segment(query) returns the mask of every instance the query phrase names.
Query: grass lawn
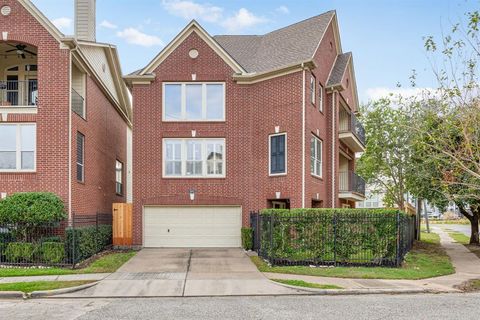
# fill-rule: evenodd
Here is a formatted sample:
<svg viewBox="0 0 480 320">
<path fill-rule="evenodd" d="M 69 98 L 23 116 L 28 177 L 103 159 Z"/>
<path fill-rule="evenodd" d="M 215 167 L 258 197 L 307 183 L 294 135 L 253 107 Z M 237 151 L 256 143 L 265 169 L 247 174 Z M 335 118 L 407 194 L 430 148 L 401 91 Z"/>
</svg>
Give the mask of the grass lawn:
<svg viewBox="0 0 480 320">
<path fill-rule="evenodd" d="M 470 237 L 462 233 L 453 231 L 449 231 L 447 230 L 451 238 L 457 242 L 463 245 L 478 257 L 480 258 L 480 247 L 479 245 L 469 244 L 470 240 Z"/>
<path fill-rule="evenodd" d="M 40 281 L 36 282 L 28 282 L 10 283 L 0 284 L 0 291 L 20 291 L 25 293 L 29 293 L 35 291 L 42 291 L 73 287 L 82 285 L 93 282 L 95 281 Z"/>
<path fill-rule="evenodd" d="M 306 282 L 301 280 L 297 280 L 277 279 L 270 279 L 273 281 L 293 286 L 321 289 L 342 289 L 344 288 L 335 285 L 321 284 Z"/>
<path fill-rule="evenodd" d="M 43 269 L 8 268 L 0 268 L 0 277 L 32 276 L 49 275 L 83 274 L 92 273 L 110 273 L 115 271 L 136 254 L 136 252 L 132 251 L 130 252 L 112 253 L 101 257 L 93 262 L 85 268 L 81 269 L 53 268 Z"/>
<path fill-rule="evenodd" d="M 459 289 L 460 289 L 466 292 L 479 291 L 480 291 L 480 279 L 475 279 L 477 280 L 472 280 L 468 281 L 460 286 Z"/>
<path fill-rule="evenodd" d="M 254 263 L 261 272 L 265 272 L 317 276 L 348 278 L 379 279 L 421 279 L 451 274 L 455 272 L 450 260 L 445 251 L 440 245 L 440 239 L 438 235 L 433 233 L 422 233 L 421 237 L 422 241 L 416 242 L 413 249 L 407 255 L 404 264 L 399 268 L 373 267 L 321 267 L 313 268 L 305 266 L 279 266 L 271 267 L 262 259 L 258 257 L 250 257 Z"/>
<path fill-rule="evenodd" d="M 455 220 L 429 220 L 429 223 L 432 224 L 470 224 L 469 220 L 467 219 L 457 219 Z M 425 221 L 423 218 L 422 220 L 422 225 L 426 224 L 425 223 Z"/>
</svg>

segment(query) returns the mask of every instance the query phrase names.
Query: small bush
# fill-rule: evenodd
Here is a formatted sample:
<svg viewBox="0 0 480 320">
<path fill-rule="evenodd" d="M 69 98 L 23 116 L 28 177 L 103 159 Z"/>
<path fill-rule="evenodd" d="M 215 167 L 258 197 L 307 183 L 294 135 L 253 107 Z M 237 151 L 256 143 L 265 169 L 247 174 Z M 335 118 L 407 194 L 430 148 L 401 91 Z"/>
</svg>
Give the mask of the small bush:
<svg viewBox="0 0 480 320">
<path fill-rule="evenodd" d="M 241 231 L 242 243 L 242 247 L 246 250 L 252 250 L 253 248 L 253 229 L 251 228 L 242 228 Z"/>
<path fill-rule="evenodd" d="M 108 225 L 97 226 L 92 226 L 73 229 L 71 228 L 66 229 L 66 249 L 69 256 L 69 260 L 74 261 L 75 263 L 86 259 L 103 250 L 112 243 L 112 226 Z"/>
<path fill-rule="evenodd" d="M 44 242 L 41 246 L 43 261 L 44 262 L 48 264 L 57 264 L 62 262 L 65 258 L 65 247 L 63 243 L 59 242 Z"/>
<path fill-rule="evenodd" d="M 62 242 L 62 240 L 60 236 L 45 236 L 40 239 L 40 243 L 52 242 L 59 243 L 57 242 Z"/>
<path fill-rule="evenodd" d="M 7 261 L 15 263 L 18 262 L 29 262 L 33 261 L 34 256 L 37 251 L 37 247 L 35 244 L 31 243 L 16 242 L 12 242 L 7 245 L 5 252 L 5 256 Z"/>
</svg>

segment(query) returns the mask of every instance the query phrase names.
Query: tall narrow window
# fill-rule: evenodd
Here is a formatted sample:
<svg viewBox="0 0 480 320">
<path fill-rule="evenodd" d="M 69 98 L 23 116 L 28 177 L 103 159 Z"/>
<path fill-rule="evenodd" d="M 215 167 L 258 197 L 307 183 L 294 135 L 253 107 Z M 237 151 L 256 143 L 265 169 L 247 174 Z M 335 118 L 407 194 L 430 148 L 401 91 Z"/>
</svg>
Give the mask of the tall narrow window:
<svg viewBox="0 0 480 320">
<path fill-rule="evenodd" d="M 315 85 L 316 81 L 314 75 L 313 77 L 312 75 L 310 84 L 311 96 L 311 103 L 314 104 L 315 104 L 315 100 L 316 94 Z"/>
<path fill-rule="evenodd" d="M 85 144 L 85 137 L 82 133 L 78 132 L 77 133 L 77 159 L 76 163 L 77 169 L 77 181 L 82 182 L 84 182 L 85 176 L 84 168 Z"/>
<path fill-rule="evenodd" d="M 170 176 L 180 176 L 182 173 L 182 140 L 165 140 L 165 175 Z"/>
<path fill-rule="evenodd" d="M 311 174 L 315 176 L 322 177 L 322 156 L 323 158 L 322 141 L 317 137 L 312 135 L 311 140 Z"/>
<path fill-rule="evenodd" d="M 323 86 L 319 83 L 319 98 L 318 102 L 319 106 L 319 111 L 322 112 L 323 112 L 323 106 L 324 102 L 323 100 L 324 90 Z"/>
<path fill-rule="evenodd" d="M 123 195 L 123 163 L 117 160 L 116 161 L 116 168 L 115 166 L 116 174 L 116 193 L 119 195 Z"/>
<path fill-rule="evenodd" d="M 206 156 L 207 162 L 207 175 L 220 175 L 220 176 L 224 174 L 224 165 L 223 160 L 224 162 L 223 156 L 224 152 L 223 150 L 224 146 L 223 141 L 219 140 L 218 141 L 212 140 L 207 142 L 206 146 L 207 150 Z"/>
<path fill-rule="evenodd" d="M 186 171 L 186 175 L 191 176 L 202 176 L 202 141 L 194 140 L 188 140 L 186 143 L 187 148 Z"/>
<path fill-rule="evenodd" d="M 270 175 L 286 174 L 286 133 L 271 135 L 269 143 L 270 143 Z"/>
<path fill-rule="evenodd" d="M 36 136 L 36 124 L 16 124 L 10 123 L 8 124 L 0 124 L 0 170 L 5 171 L 31 171 L 35 170 Z"/>
</svg>

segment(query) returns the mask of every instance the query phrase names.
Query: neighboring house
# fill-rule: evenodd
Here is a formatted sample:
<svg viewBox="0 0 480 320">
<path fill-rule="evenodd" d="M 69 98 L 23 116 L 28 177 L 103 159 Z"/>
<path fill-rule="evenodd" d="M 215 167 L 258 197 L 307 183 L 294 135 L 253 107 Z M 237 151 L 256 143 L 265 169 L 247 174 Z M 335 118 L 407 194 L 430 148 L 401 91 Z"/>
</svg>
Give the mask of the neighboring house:
<svg viewBox="0 0 480 320">
<path fill-rule="evenodd" d="M 240 246 L 240 227 L 249 225 L 249 211 L 265 208 L 354 207 L 355 201 L 364 200 L 364 181 L 355 174 L 355 152 L 364 151 L 364 129 L 355 116 L 358 103 L 352 54 L 342 52 L 336 13 L 331 11 L 264 35 L 231 36 L 225 35 L 212 37 L 194 20 L 144 68 L 124 78 L 132 89 L 134 105 L 133 160 L 134 244 L 148 247 L 193 246 Z"/>
<path fill-rule="evenodd" d="M 365 195 L 365 200 L 357 202 L 357 208 L 388 208 L 389 206 L 384 202 L 385 194 L 381 192 L 375 190 L 375 188 L 371 185 L 367 185 Z M 416 213 L 416 202 L 415 198 L 408 193 L 404 194 L 404 201 L 405 209 L 407 212 Z M 428 208 L 432 208 L 428 205 L 427 203 Z"/>
<path fill-rule="evenodd" d="M 54 192 L 63 199 L 70 214 L 91 214 L 97 212 L 111 212 L 112 202 L 126 202 L 127 136 L 131 126 L 131 109 L 128 91 L 122 78 L 117 52 L 115 46 L 95 42 L 95 0 L 75 0 L 76 36 L 64 36 L 29 0 L 3 0 L 0 5 L 0 193 L 2 197 L 15 192 L 43 191 Z"/>
</svg>

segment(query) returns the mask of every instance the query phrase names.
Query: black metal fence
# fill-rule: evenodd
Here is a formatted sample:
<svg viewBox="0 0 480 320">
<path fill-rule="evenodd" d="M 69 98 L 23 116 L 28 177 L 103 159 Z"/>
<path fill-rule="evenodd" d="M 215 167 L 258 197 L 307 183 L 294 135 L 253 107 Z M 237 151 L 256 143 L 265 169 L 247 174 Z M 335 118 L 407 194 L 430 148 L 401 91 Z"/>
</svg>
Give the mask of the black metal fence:
<svg viewBox="0 0 480 320">
<path fill-rule="evenodd" d="M 74 214 L 70 222 L 65 221 L 41 225 L 32 225 L 27 223 L 7 225 L 0 225 L 0 265 L 5 266 L 50 266 L 73 267 L 79 262 L 84 260 L 95 254 L 100 252 L 112 245 L 112 214 L 97 213 L 95 214 Z"/>
<path fill-rule="evenodd" d="M 406 254 L 412 248 L 415 230 L 415 218 L 407 215 L 397 210 L 363 210 L 328 209 L 324 210 L 269 210 L 265 212 L 250 212 L 251 224 L 254 234 L 254 249 L 263 258 L 267 260 L 273 265 L 323 265 L 378 266 L 400 266 Z"/>
</svg>

